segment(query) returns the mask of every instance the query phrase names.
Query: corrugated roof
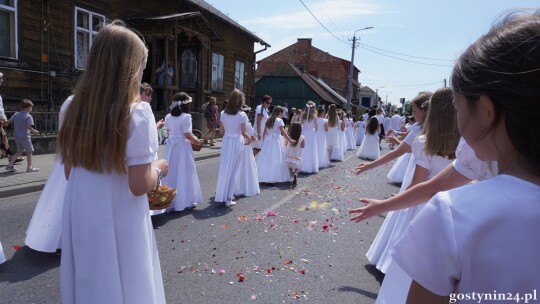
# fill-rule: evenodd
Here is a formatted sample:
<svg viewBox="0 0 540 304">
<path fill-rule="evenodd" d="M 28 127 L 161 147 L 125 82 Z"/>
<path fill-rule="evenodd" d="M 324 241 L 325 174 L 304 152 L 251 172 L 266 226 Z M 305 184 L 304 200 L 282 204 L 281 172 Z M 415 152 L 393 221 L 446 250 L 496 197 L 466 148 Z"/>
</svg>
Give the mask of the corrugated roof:
<svg viewBox="0 0 540 304">
<path fill-rule="evenodd" d="M 270 47 L 270 44 L 269 44 L 259 37 L 232 19 L 222 12 L 203 0 L 185 0 L 191 3 L 222 19 L 226 22 L 238 28 L 244 32 L 256 41 L 265 46 Z"/>
<path fill-rule="evenodd" d="M 347 103 L 346 99 L 336 92 L 322 80 L 318 78 L 302 72 L 291 63 L 288 63 L 294 72 L 295 71 L 297 75 L 301 77 L 308 86 L 315 91 L 316 94 L 324 101 L 335 104 L 339 106 L 343 106 Z"/>
</svg>

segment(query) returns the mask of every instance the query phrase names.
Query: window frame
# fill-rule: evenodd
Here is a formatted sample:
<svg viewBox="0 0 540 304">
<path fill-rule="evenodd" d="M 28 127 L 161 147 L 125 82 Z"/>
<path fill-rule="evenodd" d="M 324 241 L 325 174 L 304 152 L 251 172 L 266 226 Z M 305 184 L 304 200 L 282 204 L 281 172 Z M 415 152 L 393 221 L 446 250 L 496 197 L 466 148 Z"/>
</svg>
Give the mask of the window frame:
<svg viewBox="0 0 540 304">
<path fill-rule="evenodd" d="M 10 29 L 10 43 L 13 43 L 13 45 L 10 45 L 12 54 L 13 56 L 0 56 L 0 58 L 13 59 L 19 59 L 18 48 L 18 10 L 18 0 L 10 0 L 13 1 L 13 6 L 8 5 L 0 4 L 0 10 L 8 12 L 14 16 L 12 25 L 14 27 Z"/>
<path fill-rule="evenodd" d="M 225 56 L 221 53 L 214 51 L 213 50 L 211 60 L 212 64 L 211 69 L 211 90 L 220 92 L 224 91 L 224 74 L 225 60 Z M 217 73 L 217 79 L 214 79 L 214 67 L 216 67 Z M 217 55 L 218 60 L 217 65 L 214 62 L 214 55 Z M 219 62 L 219 57 L 223 58 L 223 63 L 220 67 Z M 219 77 L 221 74 L 221 82 L 220 84 L 219 82 L 220 78 Z M 220 86 L 221 83 L 221 87 Z"/>
<path fill-rule="evenodd" d="M 198 78 L 198 61 L 197 54 L 191 49 L 184 49 L 181 54 L 181 74 L 180 85 L 183 87 L 195 88 L 197 86 Z M 186 81 L 184 78 L 185 74 L 189 76 L 194 76 Z M 189 73 L 185 73 L 184 68 L 186 68 L 185 64 L 187 64 L 188 72 Z M 184 56 L 187 53 L 189 55 L 186 62 Z M 191 71 L 191 69 L 192 68 L 195 70 Z"/>
<path fill-rule="evenodd" d="M 77 53 L 78 53 L 77 48 L 77 35 L 80 31 L 88 34 L 88 52 L 89 52 L 93 42 L 93 36 L 99 32 L 94 30 L 93 17 L 100 17 L 105 24 L 106 19 L 105 15 L 100 14 L 78 6 L 74 6 L 74 16 L 73 33 L 74 33 L 73 37 L 74 45 L 73 49 L 74 63 L 74 69 L 83 71 L 86 68 L 78 62 Z M 88 29 L 82 28 L 78 26 L 78 12 L 80 11 L 88 14 Z M 88 56 L 88 53 L 85 55 Z"/>
<path fill-rule="evenodd" d="M 245 62 L 240 60 L 235 60 L 235 69 L 234 84 L 234 88 L 239 89 L 240 91 L 244 92 L 245 76 Z M 241 71 L 238 70 L 238 67 L 240 63 L 241 65 Z M 237 83 L 237 74 L 239 74 L 238 80 L 240 80 Z"/>
</svg>

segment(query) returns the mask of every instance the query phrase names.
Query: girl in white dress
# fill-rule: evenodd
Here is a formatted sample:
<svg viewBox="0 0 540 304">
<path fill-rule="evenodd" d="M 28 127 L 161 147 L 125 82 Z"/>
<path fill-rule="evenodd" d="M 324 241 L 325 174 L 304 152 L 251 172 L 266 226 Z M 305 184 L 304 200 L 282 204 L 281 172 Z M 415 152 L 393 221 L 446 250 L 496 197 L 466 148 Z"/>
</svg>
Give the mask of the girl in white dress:
<svg viewBox="0 0 540 304">
<path fill-rule="evenodd" d="M 428 112 L 425 120 L 423 124 L 423 134 L 417 137 L 413 143 L 412 150 L 415 160 L 416 166 L 412 180 L 409 187 L 430 179 L 448 166 L 455 157 L 455 153 L 459 139 L 459 132 L 457 127 L 455 110 L 452 103 L 453 99 L 452 89 L 448 88 L 443 88 L 436 91 L 431 98 Z M 377 299 L 377 303 L 405 303 L 405 296 L 412 281 L 402 274 L 404 273 L 392 261 L 386 273 L 385 278 Z M 403 210 L 406 211 L 399 214 L 404 217 L 404 225 L 394 227 L 390 240 L 398 240 L 415 216 L 422 208 L 425 204 L 420 204 Z M 391 248 L 393 244 L 386 245 Z"/>
<path fill-rule="evenodd" d="M 64 167 L 60 159 L 57 156 L 54 166 L 37 203 L 29 225 L 26 232 L 25 244 L 35 250 L 43 252 L 54 252 L 61 247 L 62 218 L 64 198 L 67 185 L 67 181 L 65 177 Z M 62 104 L 59 115 L 59 125 L 61 128 L 66 109 L 73 99 L 72 95 Z"/>
<path fill-rule="evenodd" d="M 337 112 L 337 106 L 333 104 L 329 106 L 327 124 L 328 129 L 327 134 L 327 143 L 329 159 L 330 160 L 332 156 L 334 150 L 340 149 L 340 145 L 339 135 L 341 124 L 338 117 Z"/>
<path fill-rule="evenodd" d="M 378 159 L 380 157 L 379 138 L 379 124 L 377 119 L 375 116 L 370 118 L 366 128 L 366 133 L 361 145 L 358 149 L 356 156 L 363 159 L 372 160 Z"/>
<path fill-rule="evenodd" d="M 407 211 L 400 210 L 395 212 L 389 212 L 379 231 L 366 255 L 369 261 L 373 263 L 381 272 L 385 273 L 390 264 L 391 258 L 388 244 L 396 243 L 390 239 L 392 230 L 396 227 L 403 226 L 406 217 L 399 214 Z M 386 163 L 406 153 L 411 151 L 412 144 L 417 135 L 420 130 L 420 126 L 418 124 L 417 127 L 413 128 L 402 143 L 395 149 L 389 152 L 372 162 L 359 164 L 355 169 L 355 173 L 358 174 Z M 429 105 L 429 100 L 432 94 L 428 92 L 421 93 L 412 100 L 413 109 L 413 113 L 416 117 L 418 121 L 422 122 Z M 414 163 L 411 162 L 400 191 L 404 191 L 408 187 L 414 172 Z"/>
<path fill-rule="evenodd" d="M 338 146 L 334 148 L 330 156 L 330 160 L 343 161 L 344 157 L 344 154 L 347 148 L 347 145 L 345 135 L 345 122 L 343 119 L 343 113 L 340 109 L 337 112 L 338 121 L 337 136 Z"/>
<path fill-rule="evenodd" d="M 509 15 L 472 45 L 461 55 L 454 67 L 451 81 L 455 95 L 454 104 L 457 111 L 458 126 L 461 133 L 480 159 L 498 162 L 499 175 L 489 180 L 470 184 L 460 188 L 438 194 L 431 199 L 415 218 L 396 246 L 393 255 L 395 261 L 404 272 L 413 279 L 407 296 L 410 303 L 464 303 L 458 295 L 489 294 L 495 300 L 514 299 L 515 294 L 521 300 L 528 296 L 530 301 L 540 283 L 540 276 L 536 270 L 540 268 L 540 246 L 537 235 L 530 232 L 540 230 L 540 210 L 537 205 L 540 200 L 540 138 L 537 127 L 537 114 L 540 110 L 538 83 L 540 79 L 540 56 L 537 38 L 540 34 L 540 13 Z"/>
<path fill-rule="evenodd" d="M 200 203 L 202 203 L 202 195 L 201 186 L 198 178 L 193 150 L 191 146 L 191 141 L 197 141 L 198 139 L 192 132 L 192 118 L 189 112 L 189 105 L 193 99 L 185 92 L 179 92 L 173 96 L 172 103 L 169 108 L 171 111 L 165 118 L 165 123 L 164 127 L 169 130 L 169 135 L 166 144 L 164 156 L 169 165 L 169 173 L 163 180 L 163 184 L 171 187 L 177 189 L 177 194 L 167 211 L 181 211 L 194 208 Z"/>
<path fill-rule="evenodd" d="M 260 193 L 260 191 L 257 168 L 255 158 L 252 151 L 252 144 L 248 145 L 244 145 L 241 155 L 240 167 L 236 175 L 236 188 L 234 192 L 234 196 L 253 196 Z M 246 130 L 252 143 L 257 141 L 257 135 L 249 120 L 246 124 Z M 241 110 L 246 113 L 252 109 L 246 106 L 242 106 Z"/>
<path fill-rule="evenodd" d="M 300 170 L 302 162 L 302 152 L 305 147 L 304 135 L 303 137 L 302 133 L 302 125 L 299 123 L 292 123 L 289 132 L 289 136 L 293 141 L 295 143 L 287 144 L 286 142 L 287 150 L 287 167 L 289 168 L 292 179 L 292 185 L 295 186 L 297 185 L 297 176 Z"/>
<path fill-rule="evenodd" d="M 220 123 L 220 133 L 223 137 L 221 149 L 220 162 L 218 173 L 217 185 L 215 199 L 216 202 L 224 202 L 226 207 L 230 207 L 236 205 L 234 198 L 234 194 L 236 187 L 237 176 L 242 160 L 242 154 L 244 150 L 244 145 L 249 145 L 250 141 L 250 136 L 247 132 L 246 125 L 249 121 L 245 112 L 241 111 L 241 107 L 244 105 L 245 101 L 244 93 L 237 89 L 231 92 L 228 104 L 224 111 L 221 112 Z"/>
<path fill-rule="evenodd" d="M 351 111 L 347 111 L 345 119 L 346 124 L 345 131 L 346 138 L 347 144 L 347 150 L 355 150 L 356 148 L 356 139 L 354 135 L 354 123 L 352 113 Z"/>
<path fill-rule="evenodd" d="M 360 116 L 358 121 L 356 123 L 357 132 L 356 133 L 356 146 L 360 146 L 362 142 L 365 135 L 365 122 L 363 118 L 363 116 Z"/>
<path fill-rule="evenodd" d="M 286 153 L 283 136 L 287 142 L 291 143 L 291 139 L 285 131 L 284 128 L 284 124 L 280 116 L 282 112 L 281 107 L 275 106 L 273 110 L 272 115 L 266 122 L 264 134 L 264 142 L 261 151 L 256 160 L 259 182 L 266 183 L 286 182 L 290 181 L 290 176 L 286 161 Z"/>
<path fill-rule="evenodd" d="M 328 124 L 327 119 L 324 118 L 325 114 L 324 106 L 318 109 L 317 119 L 316 117 L 317 130 L 315 134 L 317 142 L 317 152 L 318 158 L 319 168 L 324 168 L 328 167 L 330 163 L 329 158 L 327 144 L 327 138 Z"/>
<path fill-rule="evenodd" d="M 264 95 L 261 100 L 261 104 L 256 107 L 255 112 L 255 116 L 254 129 L 257 134 L 258 140 L 253 144 L 254 148 L 254 153 L 256 156 L 262 147 L 263 141 L 263 133 L 265 129 L 266 120 L 268 119 L 269 115 L 268 109 L 272 103 L 272 97 L 268 95 Z"/>
<path fill-rule="evenodd" d="M 104 26 L 95 37 L 87 59 L 87 65 L 74 90 L 74 97 L 66 112 L 58 138 L 59 155 L 64 164 L 67 184 L 63 209 L 61 272 L 62 303 L 165 303 L 165 299 L 155 238 L 150 218 L 147 193 L 159 183 L 160 176 L 167 174 L 167 161 L 157 159 L 158 144 L 155 119 L 148 103 L 140 102 L 139 88 L 148 53 L 144 44 L 136 34 L 118 23 L 112 23 Z"/>
<path fill-rule="evenodd" d="M 308 101 L 304 112 L 301 118 L 302 130 L 302 134 L 304 138 L 305 148 L 301 150 L 302 156 L 302 161 L 300 169 L 301 172 L 310 173 L 317 173 L 319 170 L 318 155 L 316 133 L 318 131 L 317 118 L 316 105 L 313 101 Z"/>
</svg>

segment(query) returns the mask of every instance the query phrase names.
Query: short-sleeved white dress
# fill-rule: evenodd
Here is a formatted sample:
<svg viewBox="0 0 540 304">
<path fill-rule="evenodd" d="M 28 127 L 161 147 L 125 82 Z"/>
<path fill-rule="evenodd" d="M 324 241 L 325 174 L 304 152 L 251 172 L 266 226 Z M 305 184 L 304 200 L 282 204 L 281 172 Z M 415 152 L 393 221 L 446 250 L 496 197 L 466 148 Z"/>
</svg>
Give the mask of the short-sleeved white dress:
<svg viewBox="0 0 540 304">
<path fill-rule="evenodd" d="M 62 303 L 165 303 L 163 285 L 157 248 L 149 213 L 149 208 L 147 194 L 136 196 L 131 193 L 128 181 L 128 175 L 115 172 L 105 174 L 92 172 L 80 167 L 72 167 L 64 199 L 61 268 Z M 131 110 L 126 149 L 126 166 L 148 164 L 157 158 L 158 143 L 154 116 L 148 103 L 133 103 Z"/>
<path fill-rule="evenodd" d="M 267 133 L 264 139 L 261 151 L 257 156 L 256 160 L 259 182 L 271 183 L 282 182 L 286 182 L 290 181 L 290 176 L 286 161 L 286 152 L 280 128 L 284 126 L 284 122 L 280 118 L 276 118 L 273 128 L 266 128 Z"/>
<path fill-rule="evenodd" d="M 304 137 L 305 147 L 301 151 L 302 162 L 301 164 L 300 171 L 307 173 L 317 173 L 319 170 L 317 142 L 315 131 L 317 121 L 318 120 L 314 119 L 310 121 L 304 121 L 302 125 L 302 134 Z"/>
<path fill-rule="evenodd" d="M 242 150 L 241 155 L 240 167 L 236 175 L 236 188 L 233 195 L 251 196 L 255 195 L 260 194 L 260 190 L 258 177 L 258 173 L 255 159 L 251 145 L 244 145 Z M 252 126 L 249 120 L 246 124 L 246 129 L 247 133 L 251 136 L 257 136 L 255 131 Z"/>
<path fill-rule="evenodd" d="M 326 118 L 318 117 L 316 119 L 317 126 L 318 128 L 315 134 L 317 142 L 317 150 L 318 162 L 319 168 L 325 168 L 329 166 L 329 160 L 327 142 L 325 127 L 324 127 L 327 122 Z"/>
</svg>

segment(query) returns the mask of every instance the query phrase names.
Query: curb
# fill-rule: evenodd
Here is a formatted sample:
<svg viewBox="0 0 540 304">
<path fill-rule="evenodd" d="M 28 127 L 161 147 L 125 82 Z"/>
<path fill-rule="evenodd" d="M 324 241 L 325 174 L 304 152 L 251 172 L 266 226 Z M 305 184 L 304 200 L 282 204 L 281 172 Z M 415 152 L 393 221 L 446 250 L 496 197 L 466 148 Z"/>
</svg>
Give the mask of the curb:
<svg viewBox="0 0 540 304">
<path fill-rule="evenodd" d="M 27 184 L 8 187 L 6 187 L 0 191 L 0 199 L 7 198 L 14 196 L 35 192 L 42 191 L 46 183 L 47 179 L 33 182 Z M 218 157 L 220 156 L 220 152 L 213 153 L 197 156 L 195 157 L 195 161 L 200 161 Z"/>
</svg>

